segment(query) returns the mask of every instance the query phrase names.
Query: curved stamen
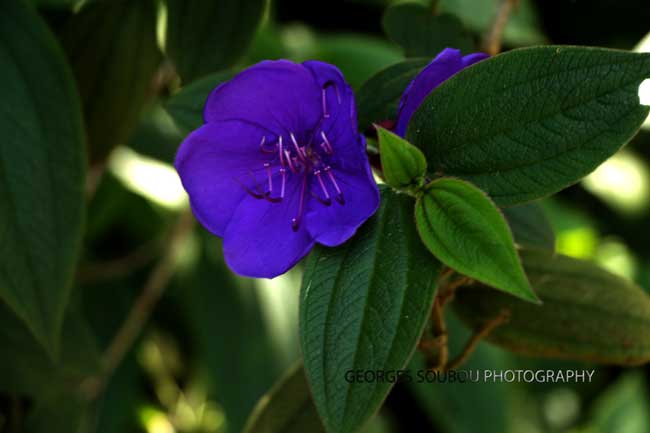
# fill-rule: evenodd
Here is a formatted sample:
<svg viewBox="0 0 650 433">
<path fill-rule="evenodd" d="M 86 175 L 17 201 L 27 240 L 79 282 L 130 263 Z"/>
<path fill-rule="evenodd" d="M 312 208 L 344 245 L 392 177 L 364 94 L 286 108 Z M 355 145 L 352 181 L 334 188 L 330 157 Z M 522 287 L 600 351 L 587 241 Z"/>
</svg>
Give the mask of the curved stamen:
<svg viewBox="0 0 650 433">
<path fill-rule="evenodd" d="M 293 164 L 292 159 L 288 150 L 284 150 L 285 158 L 286 156 L 286 161 L 292 173 L 296 173 L 296 170 Z"/>
<path fill-rule="evenodd" d="M 326 153 L 326 154 L 331 155 L 333 154 L 333 148 L 324 131 L 321 131 L 321 136 L 324 141 L 321 145 L 321 146 Z"/>
<path fill-rule="evenodd" d="M 264 199 L 266 194 L 262 194 L 258 188 L 258 192 L 256 192 L 252 190 L 241 181 L 237 178 L 233 179 L 242 186 L 246 192 L 254 198 L 257 199 Z"/>
<path fill-rule="evenodd" d="M 266 140 L 266 136 L 263 136 L 260 143 L 260 149 L 262 153 L 275 153 L 276 151 L 276 147 L 274 146 L 273 150 L 265 147 Z"/>
<path fill-rule="evenodd" d="M 281 167 L 284 167 L 283 152 L 283 139 L 281 135 L 278 140 L 278 151 L 280 163 Z"/>
<path fill-rule="evenodd" d="M 322 103 L 323 117 L 328 118 L 330 117 L 329 113 L 327 111 L 327 102 L 326 97 L 327 99 L 326 91 L 326 87 L 323 87 L 322 90 Z"/>
<path fill-rule="evenodd" d="M 296 217 L 292 219 L 291 223 L 292 229 L 294 232 L 299 229 L 302 217 L 304 204 L 304 199 L 307 183 L 307 173 L 303 177 L 299 199 L 299 203 L 298 212 Z"/>
<path fill-rule="evenodd" d="M 294 146 L 295 149 L 298 156 L 302 161 L 306 161 L 306 154 L 304 153 L 304 149 L 303 149 L 299 146 L 297 141 L 293 133 L 290 133 L 290 137 Z"/>
<path fill-rule="evenodd" d="M 318 196 L 316 193 L 312 192 L 311 191 L 311 196 L 319 202 L 325 206 L 331 206 L 332 203 L 331 199 L 327 199 L 325 200 Z"/>
<path fill-rule="evenodd" d="M 346 204 L 345 203 L 345 200 L 342 192 L 334 176 L 330 166 L 326 167 L 325 167 L 324 171 L 328 176 L 334 187 L 337 192 L 336 201 L 342 205 Z"/>
<path fill-rule="evenodd" d="M 271 180 L 269 177 L 269 183 L 270 187 L 268 192 L 265 193 L 263 198 L 270 202 L 275 203 L 279 203 L 284 199 L 286 182 L 286 170 L 283 166 L 279 171 L 281 175 L 281 189 L 279 197 L 271 197 L 272 190 L 271 185 Z M 269 171 L 270 172 L 270 168 Z"/>
<path fill-rule="evenodd" d="M 268 187 L 269 193 L 271 193 L 273 189 L 272 176 L 272 171 L 270 167 L 270 163 L 266 162 L 268 163 L 264 163 L 264 166 L 266 170 L 268 182 Z"/>
<path fill-rule="evenodd" d="M 285 168 L 281 168 L 280 170 L 281 176 L 281 188 L 280 197 L 281 199 L 284 198 L 285 193 L 286 177 L 286 170 Z"/>
<path fill-rule="evenodd" d="M 315 172 L 314 170 L 314 175 L 317 179 L 318 181 L 322 191 L 325 198 L 324 200 L 322 199 L 317 195 L 312 193 L 313 196 L 318 199 L 318 201 L 327 206 L 331 205 L 331 200 L 330 195 L 322 179 L 320 170 L 316 170 Z"/>
</svg>

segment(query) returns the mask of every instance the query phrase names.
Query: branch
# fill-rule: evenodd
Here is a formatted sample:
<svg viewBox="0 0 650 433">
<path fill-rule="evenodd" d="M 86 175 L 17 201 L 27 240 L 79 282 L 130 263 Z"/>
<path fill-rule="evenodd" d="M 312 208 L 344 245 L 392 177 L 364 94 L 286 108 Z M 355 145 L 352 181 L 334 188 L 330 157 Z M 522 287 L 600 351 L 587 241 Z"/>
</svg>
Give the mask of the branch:
<svg viewBox="0 0 650 433">
<path fill-rule="evenodd" d="M 487 53 L 492 56 L 497 54 L 501 51 L 502 35 L 511 13 L 514 8 L 518 6 L 520 0 L 502 0 L 498 8 L 492 25 L 485 36 L 483 44 L 483 50 Z"/>
<path fill-rule="evenodd" d="M 166 251 L 150 274 L 139 296 L 132 307 L 128 315 L 104 354 L 104 360 L 102 372 L 98 376 L 89 378 L 81 384 L 82 393 L 90 400 L 95 399 L 105 386 L 106 382 L 128 352 L 146 324 L 156 304 L 163 293 L 173 274 L 180 247 L 191 231 L 194 220 L 189 209 L 181 214 L 170 232 Z"/>
<path fill-rule="evenodd" d="M 482 327 L 472 335 L 466 344 L 462 352 L 445 366 L 445 370 L 452 370 L 457 368 L 466 362 L 474 351 L 479 343 L 485 338 L 497 327 L 505 323 L 509 320 L 510 315 L 509 311 L 504 309 L 494 318 L 484 323 Z"/>
</svg>

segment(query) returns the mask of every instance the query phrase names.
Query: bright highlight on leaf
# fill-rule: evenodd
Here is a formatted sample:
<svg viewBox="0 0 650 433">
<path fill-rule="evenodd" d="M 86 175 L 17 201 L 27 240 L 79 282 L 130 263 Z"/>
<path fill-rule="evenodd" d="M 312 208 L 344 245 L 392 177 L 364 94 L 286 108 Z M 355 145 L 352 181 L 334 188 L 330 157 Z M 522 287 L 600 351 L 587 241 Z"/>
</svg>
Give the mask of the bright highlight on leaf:
<svg viewBox="0 0 650 433">
<path fill-rule="evenodd" d="M 525 300 L 536 302 L 537 298 L 532 290 L 524 272 L 514 245 L 513 235 L 499 210 L 483 192 L 469 183 L 457 179 L 443 178 L 431 182 L 417 200 L 415 214 L 418 231 L 423 242 L 432 253 L 445 264 L 458 272 Z"/>
<path fill-rule="evenodd" d="M 650 174 L 647 166 L 641 158 L 632 152 L 621 151 L 602 164 L 597 170 L 582 180 L 583 187 L 600 198 L 614 208 L 628 214 L 639 214 L 646 210 L 650 204 Z"/>
<path fill-rule="evenodd" d="M 384 176 L 387 184 L 395 188 L 402 188 L 410 186 L 419 186 L 426 172 L 427 164 L 424 156 L 420 150 L 397 135 L 383 128 L 377 126 L 376 128 L 379 140 L 381 163 Z"/>
<path fill-rule="evenodd" d="M 127 188 L 164 207 L 172 209 L 181 209 L 188 205 L 187 195 L 183 189 L 178 176 L 172 166 L 153 159 L 145 157 L 125 147 L 120 147 L 113 152 L 109 161 L 109 167 L 112 173 L 123 182 Z"/>
</svg>

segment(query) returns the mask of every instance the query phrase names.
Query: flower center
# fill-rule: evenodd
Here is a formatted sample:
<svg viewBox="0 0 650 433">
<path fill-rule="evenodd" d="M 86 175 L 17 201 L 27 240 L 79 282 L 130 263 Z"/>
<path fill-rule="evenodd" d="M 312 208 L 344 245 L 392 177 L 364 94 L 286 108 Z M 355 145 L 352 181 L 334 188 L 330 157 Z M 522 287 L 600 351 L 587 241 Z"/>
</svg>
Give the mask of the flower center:
<svg viewBox="0 0 650 433">
<path fill-rule="evenodd" d="M 332 206 L 332 196 L 338 204 L 345 205 L 345 199 L 330 162 L 331 158 L 334 154 L 334 149 L 325 132 L 321 130 L 318 135 L 312 133 L 310 139 L 302 143 L 293 132 L 269 142 L 266 136 L 262 137 L 259 147 L 261 152 L 269 157 L 268 161 L 264 163 L 262 169 L 266 177 L 266 181 L 259 183 L 253 171 L 248 171 L 251 177 L 254 190 L 239 182 L 250 195 L 257 199 L 263 199 L 273 203 L 281 203 L 285 198 L 287 182 L 295 176 L 299 177 L 300 182 L 298 204 L 295 217 L 291 219 L 291 227 L 296 232 L 300 227 L 306 203 L 309 198 L 313 198 L 325 206 Z M 327 90 L 333 87 L 336 93 L 336 101 L 341 105 L 341 97 L 338 88 L 334 82 L 326 82 L 321 90 L 322 117 L 320 122 L 314 130 L 320 129 L 322 122 L 330 117 L 327 101 Z"/>
<path fill-rule="evenodd" d="M 315 143 L 313 138 L 304 144 L 299 141 L 294 133 L 290 132 L 287 137 L 280 136 L 272 142 L 268 144 L 266 136 L 261 139 L 259 147 L 261 153 L 266 154 L 269 158 L 258 171 L 262 171 L 266 179 L 260 183 L 253 170 L 249 172 L 254 190 L 239 182 L 250 195 L 257 199 L 263 199 L 273 203 L 280 203 L 285 199 L 287 191 L 287 183 L 295 176 L 299 177 L 298 204 L 295 217 L 291 219 L 292 230 L 297 231 L 300 227 L 307 199 L 313 198 L 323 205 L 332 206 L 332 198 L 341 205 L 345 205 L 345 198 L 330 163 L 330 158 L 334 153 L 334 149 L 325 132 L 321 131 Z"/>
</svg>

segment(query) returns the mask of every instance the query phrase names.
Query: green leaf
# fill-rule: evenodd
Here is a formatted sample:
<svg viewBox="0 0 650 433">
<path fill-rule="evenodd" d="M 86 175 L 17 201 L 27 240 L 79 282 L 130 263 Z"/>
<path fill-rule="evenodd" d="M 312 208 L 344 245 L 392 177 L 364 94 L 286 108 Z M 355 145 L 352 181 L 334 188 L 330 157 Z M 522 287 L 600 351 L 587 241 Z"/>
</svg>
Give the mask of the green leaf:
<svg viewBox="0 0 650 433">
<path fill-rule="evenodd" d="M 172 164 L 179 145 L 184 137 L 168 111 L 160 105 L 156 104 L 149 110 L 133 133 L 129 141 L 129 146 L 134 150 L 140 154 Z"/>
<path fill-rule="evenodd" d="M 639 104 L 638 89 L 644 78 L 650 77 L 650 54 L 639 54 L 596 48 L 550 46 L 515 50 L 490 58 L 460 72 L 442 84 L 431 93 L 412 117 L 406 139 L 422 149 L 427 159 L 430 171 L 463 178 L 475 184 L 501 205 L 521 203 L 554 193 L 581 179 L 613 154 L 634 135 L 648 114 L 649 108 Z"/>
<path fill-rule="evenodd" d="M 0 371 L 6 372 L 0 376 L 0 391 L 34 397 L 40 399 L 51 397 L 63 392 L 76 392 L 82 380 L 97 373 L 100 367 L 100 353 L 95 340 L 85 320 L 77 308 L 72 308 L 67 312 L 62 332 L 60 356 L 58 361 L 53 361 L 49 355 L 20 320 L 4 304 L 0 302 L 0 347 L 6 348 L 0 358 Z"/>
<path fill-rule="evenodd" d="M 555 236 L 553 228 L 540 205 L 536 203 L 529 203 L 522 205 L 503 208 L 502 210 L 507 221 L 513 233 L 514 237 L 516 243 L 524 247 L 545 249 L 553 252 L 555 248 Z"/>
<path fill-rule="evenodd" d="M 389 119 L 394 121 L 397 116 L 398 105 L 403 92 L 416 75 L 429 63 L 431 59 L 411 59 L 390 66 L 374 75 L 363 84 L 357 94 L 359 122 L 362 130 L 367 129 L 374 123 Z"/>
<path fill-rule="evenodd" d="M 44 24 L 24 1 L 4 2 L 0 19 L 0 129 L 2 136 L 0 143 L 0 264 L 0 296 L 27 324 L 30 330 L 51 355 L 56 355 L 64 313 L 69 298 L 71 282 L 81 243 L 84 208 L 85 157 L 80 107 L 72 78 L 61 51 Z"/>
<path fill-rule="evenodd" d="M 302 364 L 298 364 L 293 367 L 270 391 L 261 398 L 250 417 L 243 433 L 321 433 L 325 432 L 312 399 Z"/>
<path fill-rule="evenodd" d="M 418 199 L 416 205 L 415 214 L 418 231 L 423 242 L 436 257 L 448 266 L 463 274 L 523 299 L 533 301 L 537 299 L 526 278 L 515 248 L 512 234 L 499 210 L 483 192 L 469 183 L 457 179 L 441 178 L 430 183 Z"/>
<path fill-rule="evenodd" d="M 650 415 L 647 409 L 650 405 L 650 398 L 648 390 L 646 377 L 641 370 L 633 371 L 622 374 L 622 376 L 615 383 L 611 385 L 602 393 L 598 397 L 590 411 L 591 415 L 584 431 L 579 429 L 578 433 L 588 433 L 592 432 L 605 433 L 644 433 L 650 430 Z"/>
<path fill-rule="evenodd" d="M 461 22 L 456 16 L 449 14 L 433 15 L 429 8 L 415 3 L 404 3 L 388 8 L 383 18 L 383 28 L 389 38 L 404 48 L 406 57 L 434 57 L 447 47 L 460 49 L 464 53 L 472 52 L 475 47 L 471 37 L 464 28 Z"/>
<path fill-rule="evenodd" d="M 83 103 L 89 147 L 92 162 L 102 161 L 116 145 L 126 144 L 131 133 L 137 125 L 144 107 L 155 92 L 153 78 L 162 58 L 156 39 L 156 2 L 148 0 L 137 1 L 125 0 L 91 2 L 66 23 L 62 31 L 62 39 L 76 78 Z"/>
<path fill-rule="evenodd" d="M 25 431 L 32 433 L 81 433 L 85 431 L 83 427 L 90 422 L 87 418 L 88 412 L 89 402 L 82 399 L 80 395 L 73 393 L 62 393 L 38 402 L 30 411 L 25 424 Z"/>
<path fill-rule="evenodd" d="M 200 127 L 203 123 L 203 111 L 206 100 L 212 90 L 222 83 L 228 80 L 234 76 L 234 71 L 224 71 L 218 73 L 212 74 L 184 87 L 180 91 L 167 101 L 165 107 L 181 131 L 186 134 Z"/>
<path fill-rule="evenodd" d="M 509 321 L 493 330 L 487 339 L 509 350 L 530 356 L 559 358 L 627 365 L 644 363 L 650 361 L 650 297 L 638 286 L 606 271 L 591 263 L 539 250 L 522 251 L 522 258 L 530 281 L 543 303 L 538 305 L 523 302 L 481 286 L 464 287 L 457 291 L 453 307 L 462 319 L 476 330 L 503 310 L 510 313 Z"/>
<path fill-rule="evenodd" d="M 244 2 L 240 0 L 167 0 L 167 12 L 168 18 L 166 38 L 166 52 L 173 61 L 183 82 L 188 83 L 206 75 L 231 66 L 244 55 L 255 34 L 267 4 L 267 0 L 248 0 Z"/>
<path fill-rule="evenodd" d="M 336 248 L 316 247 L 308 258 L 301 293 L 300 316 L 300 336 L 305 368 L 316 406 L 328 432 L 335 433 L 355 432 L 378 410 L 393 384 L 385 382 L 369 383 L 349 383 L 344 374 L 351 370 L 397 370 L 405 366 L 414 350 L 430 312 L 440 267 L 419 241 L 412 219 L 413 200 L 409 197 L 383 189 L 381 207 L 350 241 Z"/>
<path fill-rule="evenodd" d="M 379 140 L 382 169 L 387 184 L 396 188 L 403 188 L 411 185 L 418 186 L 426 172 L 426 161 L 421 151 L 416 147 L 397 135 L 383 128 L 377 126 L 376 128 Z"/>
</svg>

